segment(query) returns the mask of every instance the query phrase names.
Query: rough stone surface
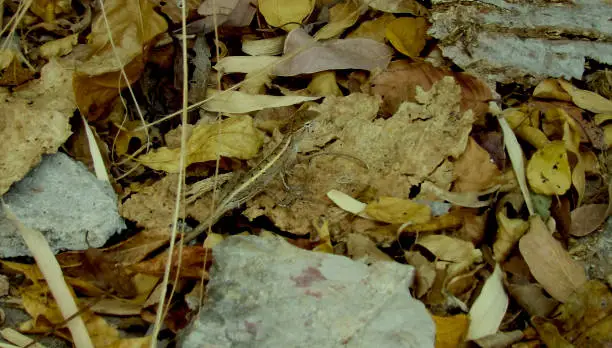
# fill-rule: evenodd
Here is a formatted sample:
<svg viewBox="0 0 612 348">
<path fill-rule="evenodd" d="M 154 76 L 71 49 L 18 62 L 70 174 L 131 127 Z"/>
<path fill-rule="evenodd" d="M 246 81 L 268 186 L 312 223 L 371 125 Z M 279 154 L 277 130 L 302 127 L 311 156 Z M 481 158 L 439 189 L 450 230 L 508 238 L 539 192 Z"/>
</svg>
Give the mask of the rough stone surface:
<svg viewBox="0 0 612 348">
<path fill-rule="evenodd" d="M 392 262 L 377 262 L 369 266 L 342 256 L 306 251 L 275 237 L 233 236 L 213 248 L 215 262 L 208 287 L 208 301 L 197 320 L 180 335 L 179 346 L 184 348 L 207 347 L 352 347 L 434 347 L 435 331 L 433 321 L 422 303 L 410 296 L 409 289 L 415 270 L 410 266 Z"/>
<path fill-rule="evenodd" d="M 590 58 L 606 64 L 612 64 L 612 24 L 609 20 L 612 15 L 612 3 L 602 0 L 546 1 L 475 0 L 470 1 L 432 0 L 432 23 L 429 34 L 440 40 L 439 46 L 444 55 L 468 72 L 475 74 L 490 82 L 523 82 L 534 83 L 545 77 L 560 77 L 582 79 L 586 58 Z"/>
<path fill-rule="evenodd" d="M 126 227 L 118 213 L 116 196 L 109 184 L 99 180 L 82 165 L 63 153 L 56 154 L 44 156 L 40 164 L 32 170 L 20 181 L 14 184 L 8 192 L 2 196 L 5 202 L 24 225 L 42 231 L 55 253 L 64 249 L 79 250 L 102 246 L 111 235 Z M 13 222 L 7 219 L 0 205 L 0 257 L 8 257 L 21 256 L 30 254 Z"/>
</svg>

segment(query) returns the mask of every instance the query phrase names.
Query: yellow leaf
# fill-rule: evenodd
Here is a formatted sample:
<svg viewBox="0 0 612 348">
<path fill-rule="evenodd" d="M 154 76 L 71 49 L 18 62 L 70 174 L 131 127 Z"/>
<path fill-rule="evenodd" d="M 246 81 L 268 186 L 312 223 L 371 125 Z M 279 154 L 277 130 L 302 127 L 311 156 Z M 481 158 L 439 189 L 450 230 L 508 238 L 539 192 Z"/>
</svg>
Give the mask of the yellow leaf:
<svg viewBox="0 0 612 348">
<path fill-rule="evenodd" d="M 313 223 L 314 228 L 317 232 L 317 237 L 320 243 L 312 250 L 314 251 L 333 254 L 334 250 L 332 245 L 329 230 L 329 224 L 327 219 L 325 218 L 321 224 Z"/>
<path fill-rule="evenodd" d="M 336 76 L 334 71 L 325 71 L 318 73 L 314 74 L 313 78 L 307 88 L 313 95 L 320 96 L 341 96 L 343 95 L 336 81 Z"/>
<path fill-rule="evenodd" d="M 609 114 L 598 114 L 594 116 L 595 123 L 598 125 L 600 125 L 607 121 L 608 121 L 612 120 L 612 113 L 607 113 Z"/>
<path fill-rule="evenodd" d="M 322 27 L 314 36 L 315 39 L 320 40 L 333 38 L 342 33 L 347 28 L 355 24 L 361 13 L 362 7 L 358 4 L 356 0 L 347 0 L 347 1 L 339 3 L 329 9 L 329 23 Z"/>
<path fill-rule="evenodd" d="M 402 17 L 394 20 L 386 26 L 386 37 L 398 51 L 412 58 L 417 58 L 424 47 L 425 47 L 426 42 L 427 20 L 421 17 L 415 18 Z"/>
<path fill-rule="evenodd" d="M 429 221 L 425 223 L 407 224 L 402 225 L 398 231 L 398 233 L 409 233 L 414 234 L 418 233 L 431 232 L 447 229 L 452 229 L 460 227 L 462 223 L 462 219 L 457 215 L 452 213 L 448 213 L 440 216 L 432 217 Z"/>
<path fill-rule="evenodd" d="M 567 152 L 564 143 L 560 141 L 554 141 L 535 152 L 527 165 L 527 178 L 533 191 L 540 194 L 549 195 L 563 195 L 570 187 L 572 181 Z"/>
<path fill-rule="evenodd" d="M 574 104 L 579 107 L 595 113 L 612 113 L 612 101 L 596 93 L 589 91 L 580 89 L 563 80 L 559 79 L 558 82 L 563 89 L 570 95 Z"/>
<path fill-rule="evenodd" d="M 384 43 L 385 39 L 386 28 L 388 24 L 395 20 L 395 16 L 389 13 L 386 13 L 381 16 L 373 20 L 367 21 L 362 22 L 358 28 L 350 33 L 346 38 L 366 38 L 374 40 L 380 42 Z"/>
<path fill-rule="evenodd" d="M 240 117 L 236 116 L 225 120 L 220 123 L 198 125 L 192 130 L 192 134 L 187 143 L 186 165 L 213 160 L 218 156 L 246 159 L 252 158 L 256 156 L 263 142 L 263 135 L 254 126 L 252 118 L 248 116 Z M 171 149 L 164 147 L 139 157 L 138 160 L 145 165 L 156 170 L 163 170 L 170 173 L 178 172 L 180 149 Z"/>
<path fill-rule="evenodd" d="M 303 20 L 313 11 L 315 4 L 315 0 L 259 0 L 259 9 L 269 25 L 275 27 L 282 27 L 283 30 L 290 31 L 299 27 Z"/>
<path fill-rule="evenodd" d="M 571 96 L 562 89 L 557 80 L 553 79 L 545 79 L 538 84 L 534 90 L 533 96 L 539 98 L 551 99 L 565 101 L 570 101 L 572 100 Z"/>
<path fill-rule="evenodd" d="M 431 218 L 431 208 L 426 205 L 420 204 L 404 199 L 392 197 L 381 197 L 373 202 L 369 203 L 366 207 L 364 212 L 373 219 L 384 222 L 391 223 L 402 223 L 411 222 L 416 224 L 428 222 Z"/>
<path fill-rule="evenodd" d="M 443 317 L 432 315 L 436 328 L 436 335 L 435 348 L 453 348 L 461 346 L 463 342 L 469 326 L 469 319 L 467 315 L 463 314 L 447 317 Z"/>
</svg>

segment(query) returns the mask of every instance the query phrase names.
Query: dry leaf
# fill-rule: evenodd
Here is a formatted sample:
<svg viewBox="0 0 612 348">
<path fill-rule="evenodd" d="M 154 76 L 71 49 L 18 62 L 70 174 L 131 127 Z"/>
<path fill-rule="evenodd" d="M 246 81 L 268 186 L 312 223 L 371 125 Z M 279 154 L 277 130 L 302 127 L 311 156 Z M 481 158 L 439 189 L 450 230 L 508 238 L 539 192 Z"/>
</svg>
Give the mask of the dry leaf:
<svg viewBox="0 0 612 348">
<path fill-rule="evenodd" d="M 475 340 L 493 334 L 497 332 L 508 307 L 508 297 L 504 290 L 503 281 L 503 273 L 499 265 L 500 264 L 496 264 L 494 271 L 486 281 L 480 293 L 470 309 L 469 314 L 470 322 L 467 337 L 468 340 Z"/>
<path fill-rule="evenodd" d="M 561 305 L 553 315 L 562 325 L 563 331 L 567 333 L 566 336 L 572 340 L 583 334 L 591 327 L 612 314 L 612 294 L 607 285 L 597 280 L 591 280 L 586 282 L 574 293 L 570 295 L 565 303 Z"/>
<path fill-rule="evenodd" d="M 595 231 L 598 227 L 602 225 L 609 216 L 610 208 L 610 204 L 589 204 L 578 207 L 571 212 L 571 221 L 570 234 L 577 237 L 585 236 Z"/>
<path fill-rule="evenodd" d="M 14 93 L 10 93 L 5 89 L 0 90 L 0 110 L 3 115 L 0 119 L 0 133 L 5 151 L 0 153 L 0 195 L 7 192 L 12 183 L 21 179 L 28 171 L 39 163 L 43 154 L 55 153 L 71 134 L 71 128 L 68 121 L 73 114 L 76 107 L 72 90 L 71 71 L 66 69 L 59 61 L 53 59 L 41 69 L 41 78 L 22 86 Z"/>
<path fill-rule="evenodd" d="M 403 224 L 398 230 L 398 234 L 403 233 L 413 234 L 440 231 L 440 230 L 455 229 L 461 226 L 462 222 L 463 221 L 461 217 L 453 213 L 450 213 L 439 216 L 432 217 L 429 221 L 425 223 L 411 224 Z"/>
<path fill-rule="evenodd" d="M 500 211 L 496 214 L 498 226 L 498 229 L 495 241 L 493 247 L 495 258 L 495 260 L 499 262 L 504 260 L 510 252 L 514 246 L 529 228 L 529 223 L 521 219 L 509 219 L 505 213 Z"/>
<path fill-rule="evenodd" d="M 272 38 L 255 40 L 243 39 L 242 44 L 242 51 L 247 54 L 251 56 L 273 56 L 277 55 L 282 54 L 286 37 L 287 36 L 279 36 Z"/>
<path fill-rule="evenodd" d="M 353 26 L 358 19 L 365 7 L 361 7 L 357 0 L 349 0 L 338 3 L 329 9 L 329 23 L 318 30 L 314 36 L 315 40 L 323 40 L 333 38 L 339 35 L 347 28 Z"/>
<path fill-rule="evenodd" d="M 296 28 L 299 28 L 301 22 L 313 11 L 316 0 L 258 0 L 258 8 L 270 26 L 276 27 L 280 27 L 286 31 L 290 31 Z"/>
<path fill-rule="evenodd" d="M 373 219 L 388 223 L 400 224 L 405 223 L 411 223 L 416 224 L 427 223 L 431 218 L 431 209 L 429 206 L 413 202 L 409 200 L 393 197 L 380 197 L 375 201 L 368 203 L 368 204 L 363 212 Z"/>
<path fill-rule="evenodd" d="M 369 39 L 338 39 L 319 42 L 312 38 L 302 29 L 295 29 L 288 34 L 285 44 L 283 59 L 274 69 L 273 73 L 278 76 L 291 76 L 314 73 L 326 70 L 349 69 L 373 70 L 386 68 L 392 57 L 392 49 L 386 45 Z"/>
<path fill-rule="evenodd" d="M 415 268 L 416 272 L 415 285 L 415 298 L 421 298 L 426 294 L 433 285 L 436 278 L 436 267 L 434 263 L 427 260 L 420 252 L 414 251 L 405 251 L 405 256 L 406 262 Z"/>
<path fill-rule="evenodd" d="M 458 192 L 483 191 L 499 183 L 498 179 L 501 173 L 486 150 L 479 146 L 474 139 L 470 137 L 465 151 L 454 163 L 454 173 L 457 178 L 454 183 L 453 187 L 453 191 Z"/>
<path fill-rule="evenodd" d="M 565 101 L 570 101 L 572 100 L 571 96 L 564 91 L 561 87 L 556 79 L 545 79 L 538 84 L 535 88 L 533 92 L 533 96 L 538 98 L 551 99 Z"/>
<path fill-rule="evenodd" d="M 291 105 L 319 99 L 321 97 L 286 96 L 260 95 L 254 95 L 242 92 L 234 91 L 225 91 L 221 92 L 214 90 L 209 90 L 207 93 L 208 97 L 212 99 L 201 106 L 204 110 L 227 113 L 241 114 L 264 109 Z"/>
<path fill-rule="evenodd" d="M 167 24 L 164 18 L 155 12 L 153 4 L 147 0 L 106 0 L 104 4 L 107 15 L 106 19 L 100 14 L 93 19 L 87 47 L 91 55 L 86 61 L 79 65 L 73 81 L 73 89 L 79 109 L 90 120 L 94 120 L 101 116 L 106 110 L 110 101 L 119 95 L 121 89 L 128 87 L 121 74 L 121 67 L 125 71 L 130 84 L 136 81 L 140 76 L 144 68 L 145 60 L 145 46 L 151 42 L 157 35 L 167 31 Z M 110 43 L 106 20 L 113 36 L 114 48 Z"/>
<path fill-rule="evenodd" d="M 347 38 L 362 38 L 371 39 L 380 42 L 384 43 L 385 40 L 386 26 L 396 18 L 391 13 L 386 13 L 381 16 L 373 20 L 361 22 L 358 28 L 353 31 L 347 35 Z"/>
<path fill-rule="evenodd" d="M 307 88 L 312 95 L 319 96 L 341 96 L 343 95 L 336 81 L 336 75 L 334 71 L 325 71 L 314 74 L 312 79 Z"/>
<path fill-rule="evenodd" d="M 567 152 L 564 143 L 560 141 L 553 141 L 533 154 L 527 165 L 527 177 L 530 187 L 537 193 L 547 195 L 562 195 L 570 188 L 572 181 Z"/>
<path fill-rule="evenodd" d="M 394 20 L 386 26 L 385 36 L 398 51 L 412 58 L 418 57 L 425 46 L 426 42 L 426 35 L 428 24 L 424 18 L 420 17 L 414 18 L 402 17 Z"/>
<path fill-rule="evenodd" d="M 473 262 L 479 260 L 481 256 L 480 250 L 476 249 L 472 243 L 444 235 L 427 235 L 418 239 L 416 243 L 427 249 L 440 260 L 454 262 L 462 262 L 466 261 Z"/>
<path fill-rule="evenodd" d="M 379 10 L 384 12 L 399 13 L 407 13 L 412 14 L 416 16 L 424 16 L 428 14 L 427 9 L 416 0 L 361 0 L 366 4 L 374 9 Z"/>
<path fill-rule="evenodd" d="M 237 73 L 255 73 L 264 70 L 271 70 L 282 58 L 274 56 L 262 55 L 257 56 L 230 56 L 221 58 L 214 67 L 218 71 L 224 74 Z"/>
<path fill-rule="evenodd" d="M 203 123 L 196 126 L 192 131 L 191 137 L 187 140 L 186 166 L 195 163 L 214 160 L 219 156 L 247 159 L 256 157 L 263 142 L 263 135 L 254 127 L 252 118 L 248 116 L 235 116 L 219 123 L 209 124 Z M 164 147 L 138 157 L 141 163 L 153 169 L 174 173 L 178 172 L 180 148 L 171 149 Z"/>
<path fill-rule="evenodd" d="M 464 342 L 465 336 L 467 332 L 469 324 L 469 319 L 467 315 L 463 314 L 453 316 L 443 317 L 433 315 L 432 317 L 436 326 L 436 335 L 435 348 L 453 348 L 461 346 Z"/>
<path fill-rule="evenodd" d="M 524 158 L 521 146 L 506 119 L 498 116 L 498 120 L 504 137 L 504 143 L 511 161 L 513 169 L 526 205 L 531 216 L 535 213 L 532 200 L 530 196 L 530 192 L 527 186 L 525 171 Z"/>
<path fill-rule="evenodd" d="M 461 111 L 472 110 L 477 120 L 483 119 L 488 110 L 488 100 L 492 99 L 491 89 L 477 78 L 465 73 L 458 73 L 435 67 L 427 62 L 411 62 L 404 60 L 397 60 L 390 63 L 384 71 L 372 77 L 370 85 L 373 94 L 380 95 L 384 98 L 382 109 L 384 113 L 390 115 L 395 113 L 402 102 L 407 101 L 414 102 L 418 85 L 425 91 L 429 91 L 432 85 L 446 76 L 452 76 L 461 88 Z"/>
<path fill-rule="evenodd" d="M 587 281 L 585 272 L 581 265 L 572 260 L 569 254 L 558 241 L 554 239 L 551 233 L 539 216 L 535 215 L 530 217 L 530 224 L 529 231 L 519 240 L 519 249 L 531 272 L 535 278 L 553 298 L 561 302 L 565 302 L 574 291 L 579 288 Z"/>
<path fill-rule="evenodd" d="M 580 108 L 585 109 L 594 113 L 612 113 L 612 101 L 596 93 L 589 91 L 580 89 L 563 80 L 557 80 L 560 85 L 571 97 L 573 103 Z"/>
</svg>

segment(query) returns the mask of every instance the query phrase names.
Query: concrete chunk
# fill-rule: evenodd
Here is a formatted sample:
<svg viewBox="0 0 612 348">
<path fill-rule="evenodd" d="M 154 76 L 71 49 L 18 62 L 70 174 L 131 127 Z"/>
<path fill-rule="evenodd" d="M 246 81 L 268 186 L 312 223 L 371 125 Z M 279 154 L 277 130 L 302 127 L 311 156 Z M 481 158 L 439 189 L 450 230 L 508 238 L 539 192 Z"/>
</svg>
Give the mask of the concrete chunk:
<svg viewBox="0 0 612 348">
<path fill-rule="evenodd" d="M 40 164 L 29 172 L 22 180 L 14 184 L 2 198 L 24 225 L 42 231 L 55 253 L 63 249 L 78 250 L 102 246 L 111 235 L 126 227 L 118 211 L 116 195 L 108 183 L 99 180 L 87 170 L 85 166 L 62 153 L 55 154 L 44 156 Z M 29 255 L 29 251 L 12 222 L 8 220 L 0 205 L 0 258 Z"/>
<path fill-rule="evenodd" d="M 180 346 L 184 348 L 215 347 L 424 347 L 434 347 L 435 331 L 433 321 L 422 303 L 410 296 L 409 288 L 414 276 L 414 269 L 410 266 L 392 262 L 376 262 L 369 266 L 342 256 L 313 252 L 300 249 L 279 238 L 264 238 L 252 236 L 232 236 L 213 249 L 215 262 L 208 287 L 209 298 L 198 319 L 181 335 Z"/>
</svg>

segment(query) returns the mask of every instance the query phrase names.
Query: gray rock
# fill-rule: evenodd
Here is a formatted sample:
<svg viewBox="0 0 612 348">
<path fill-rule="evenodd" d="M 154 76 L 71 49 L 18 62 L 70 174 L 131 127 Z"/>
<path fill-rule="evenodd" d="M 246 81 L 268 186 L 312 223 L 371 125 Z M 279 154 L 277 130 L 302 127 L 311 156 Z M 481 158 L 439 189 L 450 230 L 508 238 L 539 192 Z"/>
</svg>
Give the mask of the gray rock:
<svg viewBox="0 0 612 348">
<path fill-rule="evenodd" d="M 413 267 L 392 262 L 377 262 L 369 266 L 342 256 L 313 252 L 300 249 L 279 238 L 264 238 L 252 236 L 233 236 L 213 248 L 215 262 L 208 287 L 208 299 L 197 320 L 180 335 L 179 345 L 184 348 L 207 347 L 316 347 L 320 348 L 331 347 L 434 347 L 435 331 L 433 321 L 422 303 L 411 297 L 409 290 L 414 274 Z"/>
<path fill-rule="evenodd" d="M 123 220 L 119 215 L 116 196 L 109 184 L 99 180 L 87 170 L 85 166 L 62 153 L 57 153 L 52 155 L 44 156 L 40 164 L 29 172 L 22 180 L 14 184 L 2 198 L 21 222 L 26 226 L 39 230 L 45 235 L 55 253 L 63 249 L 78 250 L 102 246 L 111 235 L 126 227 Z M 0 257 L 12 257 L 30 254 L 14 224 L 7 219 L 0 205 Z"/>
</svg>

